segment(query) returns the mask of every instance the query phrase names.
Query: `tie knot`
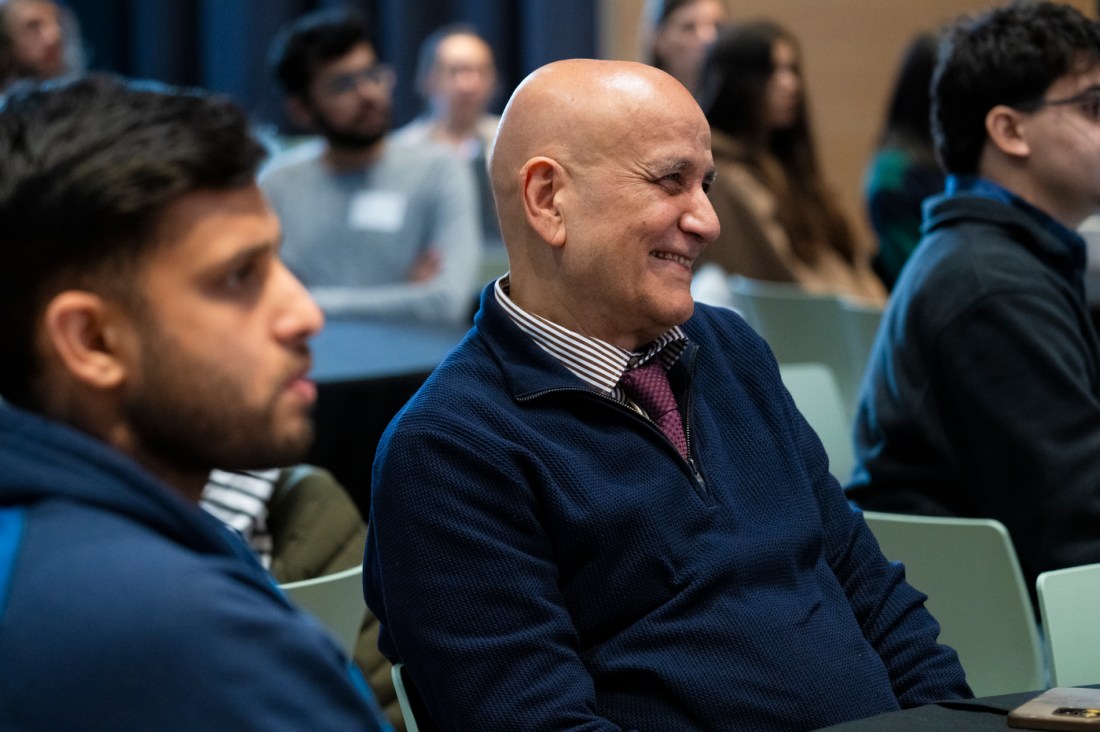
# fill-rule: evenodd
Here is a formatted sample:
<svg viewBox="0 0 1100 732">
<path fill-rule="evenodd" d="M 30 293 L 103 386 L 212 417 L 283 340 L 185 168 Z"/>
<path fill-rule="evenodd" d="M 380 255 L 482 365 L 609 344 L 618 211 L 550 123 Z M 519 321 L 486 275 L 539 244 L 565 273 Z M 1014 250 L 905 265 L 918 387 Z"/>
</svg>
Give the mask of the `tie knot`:
<svg viewBox="0 0 1100 732">
<path fill-rule="evenodd" d="M 621 377 L 620 385 L 628 395 L 649 411 L 643 401 L 649 402 L 655 399 L 665 400 L 671 399 L 675 402 L 668 379 L 667 374 L 658 360 L 654 359 L 642 366 L 626 370 Z"/>
<path fill-rule="evenodd" d="M 666 371 L 656 358 L 643 366 L 626 370 L 621 377 L 619 384 L 627 396 L 631 398 L 666 435 L 675 446 L 682 456 L 687 456 L 686 442 L 676 400 L 671 388 Z"/>
</svg>

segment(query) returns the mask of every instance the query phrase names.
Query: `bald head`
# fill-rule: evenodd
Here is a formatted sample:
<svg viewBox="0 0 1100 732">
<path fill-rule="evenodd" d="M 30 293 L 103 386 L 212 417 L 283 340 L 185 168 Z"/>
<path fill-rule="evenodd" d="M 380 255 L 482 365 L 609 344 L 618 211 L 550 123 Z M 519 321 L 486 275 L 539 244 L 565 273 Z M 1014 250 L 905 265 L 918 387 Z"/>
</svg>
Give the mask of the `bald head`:
<svg viewBox="0 0 1100 732">
<path fill-rule="evenodd" d="M 641 63 L 570 59 L 550 64 L 532 73 L 515 91 L 504 112 L 489 161 L 503 238 L 509 254 L 511 296 L 521 307 L 566 327 L 631 349 L 691 316 L 693 305 L 689 291 L 692 264 L 703 248 L 718 235 L 717 219 L 706 195 L 713 173 L 709 125 L 690 93 L 670 75 Z"/>
<path fill-rule="evenodd" d="M 690 93 L 671 76 L 651 66 L 634 62 L 570 59 L 545 65 L 532 73 L 518 86 L 504 110 L 490 158 L 490 167 L 493 189 L 502 219 L 523 215 L 516 203 L 520 181 L 518 173 L 527 161 L 537 156 L 545 156 L 566 164 L 584 164 L 627 138 L 645 116 L 669 108 L 698 108 Z"/>
</svg>

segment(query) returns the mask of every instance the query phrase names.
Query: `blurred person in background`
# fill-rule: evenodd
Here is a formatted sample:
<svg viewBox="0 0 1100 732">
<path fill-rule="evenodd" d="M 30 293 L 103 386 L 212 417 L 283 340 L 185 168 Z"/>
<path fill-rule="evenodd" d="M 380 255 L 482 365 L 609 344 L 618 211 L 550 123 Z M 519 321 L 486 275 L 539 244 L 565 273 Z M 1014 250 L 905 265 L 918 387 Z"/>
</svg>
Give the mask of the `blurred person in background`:
<svg viewBox="0 0 1100 732">
<path fill-rule="evenodd" d="M 835 198 L 820 172 L 810 124 L 799 45 L 789 32 L 769 20 L 729 26 L 720 33 L 705 60 L 697 96 L 711 126 L 713 151 L 719 173 L 710 195 L 722 226 L 721 236 L 703 253 L 699 263 L 714 262 L 726 271 L 755 279 L 797 283 L 808 291 L 851 296 L 875 302 L 884 301 L 886 291 L 870 267 L 870 253 L 861 248 Z"/>
<path fill-rule="evenodd" d="M 78 26 L 75 16 L 69 9 L 50 0 L 0 0 L 0 88 L 16 79 L 23 78 L 43 80 L 81 71 L 83 67 L 82 48 Z"/>
<path fill-rule="evenodd" d="M 647 0 L 642 17 L 642 42 L 647 62 L 670 74 L 692 92 L 695 88 L 700 68 L 707 49 L 714 41 L 720 28 L 730 20 L 725 0 Z"/>
<path fill-rule="evenodd" d="M 930 112 L 930 89 L 938 37 L 932 33 L 921 33 L 911 42 L 904 55 L 889 103 L 884 127 L 864 177 L 864 199 L 867 215 L 877 240 L 877 251 L 871 265 L 888 289 L 892 289 L 904 264 L 919 242 L 923 200 L 943 191 L 944 175 L 936 160 L 931 131 Z"/>
<path fill-rule="evenodd" d="M 283 256 L 328 315 L 454 325 L 469 320 L 476 287 L 482 244 L 475 180 L 469 166 L 442 145 L 414 145 L 397 142 L 389 135 L 394 72 L 378 58 L 366 19 L 352 12 L 338 9 L 314 11 L 284 27 L 273 43 L 270 63 L 287 99 L 288 110 L 297 125 L 320 134 L 318 138 L 279 153 L 261 173 L 260 184 L 282 221 L 284 233 Z"/>
<path fill-rule="evenodd" d="M 500 232 L 488 177 L 487 153 L 495 137 L 500 117 L 487 111 L 498 86 L 497 70 L 492 49 L 474 27 L 466 24 L 452 24 L 436 30 L 421 45 L 418 59 L 417 87 L 427 106 L 424 113 L 394 133 L 393 139 L 414 145 L 432 141 L 447 145 L 470 164 L 478 185 L 483 233 L 487 246 L 500 248 Z"/>
<path fill-rule="evenodd" d="M 941 41 L 932 84 L 932 129 L 938 158 L 947 174 L 945 192 L 924 204 L 923 239 L 905 265 L 884 314 L 862 386 L 854 433 L 856 461 L 848 496 L 867 510 L 943 516 L 993 518 L 1003 523 L 1012 537 L 1027 586 L 1034 592 L 1036 577 L 1045 571 L 1100 561 L 1100 340 L 1092 324 L 1083 286 L 1087 247 L 1075 229 L 1100 206 L 1100 28 L 1070 5 L 1020 2 L 960 20 Z"/>
</svg>

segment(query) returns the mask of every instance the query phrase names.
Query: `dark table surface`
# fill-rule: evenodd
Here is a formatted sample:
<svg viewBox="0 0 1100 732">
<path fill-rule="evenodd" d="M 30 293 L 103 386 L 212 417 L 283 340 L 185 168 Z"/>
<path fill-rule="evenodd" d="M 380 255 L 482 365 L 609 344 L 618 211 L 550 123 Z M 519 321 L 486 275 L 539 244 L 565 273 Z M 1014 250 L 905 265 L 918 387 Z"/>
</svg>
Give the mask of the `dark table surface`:
<svg viewBox="0 0 1100 732">
<path fill-rule="evenodd" d="M 838 732 L 948 732 L 959 730 L 996 730 L 1003 731 L 1008 729 L 1007 716 L 1011 710 L 1041 694 L 1042 690 L 1032 691 L 960 701 L 931 704 L 911 709 L 888 713 L 825 728 L 821 731 Z M 1100 688 L 1099 684 L 1088 688 Z"/>
<path fill-rule="evenodd" d="M 311 342 L 314 358 L 313 379 L 318 383 L 318 399 L 314 414 L 315 440 L 305 462 L 327 468 L 345 488 L 364 516 L 369 515 L 370 473 L 376 446 L 386 426 L 444 357 L 465 335 L 467 327 L 430 326 L 379 321 L 331 320 Z"/>
</svg>

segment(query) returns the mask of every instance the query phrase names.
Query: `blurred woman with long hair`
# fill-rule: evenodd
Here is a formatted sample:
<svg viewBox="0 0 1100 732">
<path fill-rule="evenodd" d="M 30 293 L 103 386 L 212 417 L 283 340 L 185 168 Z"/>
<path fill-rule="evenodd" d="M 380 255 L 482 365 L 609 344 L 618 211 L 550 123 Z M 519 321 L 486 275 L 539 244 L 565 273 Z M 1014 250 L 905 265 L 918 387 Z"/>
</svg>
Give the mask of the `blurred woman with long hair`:
<svg viewBox="0 0 1100 732">
<path fill-rule="evenodd" d="M 722 31 L 709 51 L 701 73 L 697 96 L 712 128 L 712 143 L 718 174 L 711 196 L 723 233 L 704 253 L 701 262 L 715 262 L 728 272 L 756 279 L 797 283 L 808 291 L 846 295 L 882 302 L 886 292 L 869 266 L 870 254 L 860 248 L 833 195 L 820 174 L 809 122 L 799 46 L 790 32 L 767 20 L 730 26 Z"/>
<path fill-rule="evenodd" d="M 728 22 L 729 18 L 725 0 L 647 0 L 642 17 L 642 42 L 647 62 L 673 76 L 693 92 L 705 53 L 715 39 L 720 28 Z"/>
</svg>

